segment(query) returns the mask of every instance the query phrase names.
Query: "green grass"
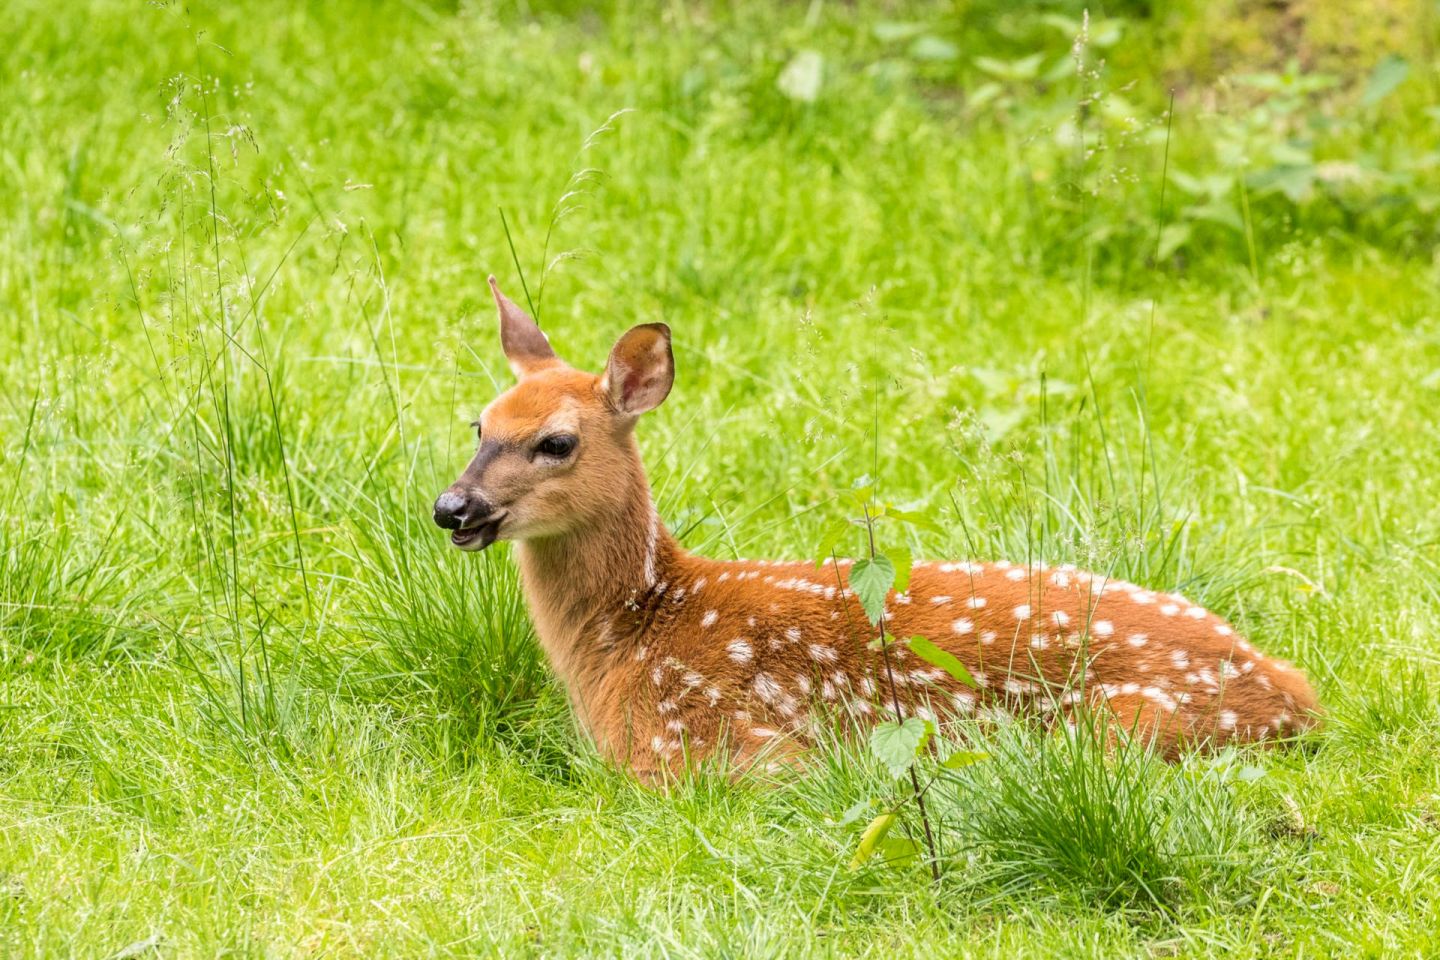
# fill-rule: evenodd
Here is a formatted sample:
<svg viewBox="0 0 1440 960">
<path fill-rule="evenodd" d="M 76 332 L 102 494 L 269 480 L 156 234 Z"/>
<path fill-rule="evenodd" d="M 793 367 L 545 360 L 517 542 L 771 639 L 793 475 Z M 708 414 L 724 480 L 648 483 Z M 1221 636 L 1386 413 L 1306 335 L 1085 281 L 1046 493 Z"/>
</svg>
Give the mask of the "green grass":
<svg viewBox="0 0 1440 960">
<path fill-rule="evenodd" d="M 1275 29 L 1267 6 L 1122 3 L 1093 13 L 1079 76 L 1070 61 L 1080 4 L 533 4 L 529 5 L 21 3 L 0 56 L 0 953 L 7 956 L 737 956 L 1433 956 L 1440 948 L 1440 436 L 1436 14 L 1432 4 L 1391 0 L 1351 36 L 1321 6 Z M 428 504 L 470 455 L 469 421 L 507 380 L 485 275 L 521 298 L 517 259 L 540 320 L 564 357 L 593 369 L 628 325 L 663 318 L 676 332 L 677 389 L 640 432 L 661 511 L 688 546 L 722 556 L 807 557 L 859 479 L 940 519 L 948 534 L 914 533 L 916 555 L 1068 559 L 1197 597 L 1312 674 L 1331 717 L 1298 751 L 1197 758 L 1178 766 L 1016 726 L 960 725 L 947 734 L 993 756 L 931 788 L 946 872 L 939 887 L 915 863 L 846 868 L 872 802 L 896 796 L 883 770 L 850 745 L 825 748 L 804 776 L 733 784 L 707 769 L 667 793 L 646 792 L 593 756 L 539 654 L 506 550 L 461 556 L 428 523 Z M 822 54 L 818 88 L 804 78 L 805 50 Z"/>
</svg>

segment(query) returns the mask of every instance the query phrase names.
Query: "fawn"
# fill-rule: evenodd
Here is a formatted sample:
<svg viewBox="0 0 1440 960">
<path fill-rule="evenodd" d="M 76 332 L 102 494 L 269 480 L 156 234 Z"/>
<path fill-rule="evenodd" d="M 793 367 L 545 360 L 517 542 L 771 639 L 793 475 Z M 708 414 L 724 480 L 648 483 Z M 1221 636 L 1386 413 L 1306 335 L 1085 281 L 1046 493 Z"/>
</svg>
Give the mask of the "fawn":
<svg viewBox="0 0 1440 960">
<path fill-rule="evenodd" d="M 498 539 L 514 540 L 523 586 L 538 636 L 579 718 L 603 754 L 649 781 L 679 772 L 689 762 L 721 752 L 739 770 L 761 757 L 774 763 L 802 752 L 826 716 L 861 725 L 891 714 L 896 706 L 881 687 L 882 654 L 871 649 L 869 624 L 848 584 L 849 562 L 719 561 L 690 554 L 669 535 L 654 506 L 633 430 L 640 415 L 661 404 L 675 377 L 669 327 L 659 323 L 639 324 L 617 340 L 599 377 L 561 362 L 534 320 L 502 293 L 491 276 L 503 351 L 518 382 L 487 406 L 478 421 L 479 449 L 461 476 L 434 503 L 434 518 L 461 550 L 482 550 Z M 930 719 L 998 709 L 1070 718 L 1082 709 L 1108 712 L 1110 725 L 1150 739 L 1170 759 L 1185 746 L 1270 740 L 1294 735 L 1318 722 L 1317 700 L 1304 676 L 1286 663 L 1264 657 L 1219 617 L 1176 594 L 1158 592 L 1065 566 L 960 561 L 915 564 L 907 590 L 888 597 L 886 621 L 893 636 L 924 635 L 962 661 L 976 682 L 972 689 L 894 644 L 889 650 L 900 713 Z"/>
</svg>

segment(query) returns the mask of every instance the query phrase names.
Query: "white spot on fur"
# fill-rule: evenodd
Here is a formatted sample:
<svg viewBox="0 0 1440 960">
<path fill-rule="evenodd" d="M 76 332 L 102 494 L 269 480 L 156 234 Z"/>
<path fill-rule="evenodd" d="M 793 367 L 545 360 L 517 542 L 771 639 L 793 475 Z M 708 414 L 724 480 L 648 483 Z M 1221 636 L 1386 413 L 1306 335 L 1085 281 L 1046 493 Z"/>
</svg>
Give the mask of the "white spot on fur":
<svg viewBox="0 0 1440 960">
<path fill-rule="evenodd" d="M 947 604 L 951 602 L 953 598 L 945 595 L 938 595 L 931 598 L 930 601 L 932 604 L 939 605 Z"/>
<path fill-rule="evenodd" d="M 1097 620 L 1092 623 L 1090 629 L 1092 634 L 1096 636 L 1103 637 L 1111 636 L 1114 632 L 1114 628 L 1113 623 L 1107 620 Z"/>
<path fill-rule="evenodd" d="M 775 588 L 809 593 L 822 596 L 826 591 L 826 586 L 803 578 L 796 577 L 773 581 Z"/>
<path fill-rule="evenodd" d="M 953 621 L 952 625 L 952 629 L 954 633 L 961 635 L 969 634 L 973 631 L 974 625 L 973 621 L 967 618 L 960 618 Z"/>
<path fill-rule="evenodd" d="M 1176 604 L 1170 602 L 1159 607 L 1159 611 L 1164 615 L 1169 616 L 1173 616 L 1180 612 L 1180 607 Z"/>
<path fill-rule="evenodd" d="M 762 701 L 773 704 L 781 698 L 783 691 L 777 681 L 767 673 L 761 672 L 755 675 L 753 682 L 753 688 Z"/>
<path fill-rule="evenodd" d="M 1234 711 L 1228 710 L 1222 710 L 1219 714 L 1219 725 L 1222 730 L 1234 730 L 1238 722 L 1238 716 Z"/>
<path fill-rule="evenodd" d="M 1147 634 L 1143 633 L 1133 633 L 1127 639 L 1127 643 L 1132 646 L 1137 648 L 1145 646 L 1149 639 Z"/>
<path fill-rule="evenodd" d="M 1155 686 L 1146 686 L 1140 691 L 1143 696 L 1155 703 L 1169 710 L 1173 711 L 1176 706 L 1176 702 L 1172 697 L 1159 687 Z"/>
<path fill-rule="evenodd" d="M 751 727 L 748 733 L 752 736 L 759 739 L 769 739 L 776 736 L 776 731 L 770 728 L 762 727 Z"/>
<path fill-rule="evenodd" d="M 1017 620 L 1023 620 L 1027 619 L 1031 616 L 1032 610 L 1030 604 L 1021 604 L 1014 608 L 1013 614 Z"/>
<path fill-rule="evenodd" d="M 831 646 L 819 644 L 810 644 L 808 649 L 812 659 L 819 663 L 835 663 L 839 657 L 838 652 Z"/>
<path fill-rule="evenodd" d="M 963 572 L 972 576 L 978 576 L 982 574 L 984 569 L 982 565 L 969 562 L 956 562 L 952 563 L 941 563 L 938 568 L 941 573 Z"/>
<path fill-rule="evenodd" d="M 731 659 L 738 663 L 745 663 L 750 661 L 753 656 L 753 649 L 750 643 L 743 638 L 736 638 L 727 645 L 727 650 Z"/>
<path fill-rule="evenodd" d="M 802 631 L 797 627 L 786 628 L 785 635 L 788 641 L 797 642 L 802 638 Z"/>
<path fill-rule="evenodd" d="M 1066 612 L 1057 610 L 1052 613 L 1051 618 L 1056 625 L 1062 627 L 1069 623 L 1070 617 Z"/>
<path fill-rule="evenodd" d="M 1185 611 L 1185 615 L 1192 619 L 1200 620 L 1206 618 L 1207 612 L 1204 608 L 1196 606 L 1192 606 Z"/>
<path fill-rule="evenodd" d="M 708 628 L 714 625 L 717 621 L 719 616 L 718 611 L 713 609 L 706 612 L 702 618 L 701 623 L 701 627 Z"/>
<path fill-rule="evenodd" d="M 1187 651 L 1180 649 L 1176 649 L 1171 652 L 1171 658 L 1172 662 L 1177 669 L 1182 669 L 1190 665 L 1190 660 Z"/>
<path fill-rule="evenodd" d="M 972 609 L 980 609 L 986 606 L 987 602 L 986 598 L 977 596 L 972 596 L 967 601 L 968 606 Z"/>
</svg>

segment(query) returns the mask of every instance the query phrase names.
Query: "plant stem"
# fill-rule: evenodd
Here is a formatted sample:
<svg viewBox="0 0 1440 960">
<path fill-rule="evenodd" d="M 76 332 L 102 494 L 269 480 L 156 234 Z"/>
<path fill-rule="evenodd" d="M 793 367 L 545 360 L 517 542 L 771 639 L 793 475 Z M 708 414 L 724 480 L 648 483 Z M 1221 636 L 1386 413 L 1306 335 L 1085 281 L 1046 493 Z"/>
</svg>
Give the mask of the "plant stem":
<svg viewBox="0 0 1440 960">
<path fill-rule="evenodd" d="M 917 773 L 913 762 L 909 769 L 913 798 L 920 814 L 933 880 L 937 885 L 941 879 L 941 871 L 936 844 Z M 889 645 L 883 608 L 876 624 L 879 631 L 880 648 L 895 717 L 898 724 L 902 715 L 889 652 Z M 864 511 L 870 557 L 872 562 L 876 556 L 873 526 L 874 521 L 869 509 L 865 506 Z"/>
</svg>

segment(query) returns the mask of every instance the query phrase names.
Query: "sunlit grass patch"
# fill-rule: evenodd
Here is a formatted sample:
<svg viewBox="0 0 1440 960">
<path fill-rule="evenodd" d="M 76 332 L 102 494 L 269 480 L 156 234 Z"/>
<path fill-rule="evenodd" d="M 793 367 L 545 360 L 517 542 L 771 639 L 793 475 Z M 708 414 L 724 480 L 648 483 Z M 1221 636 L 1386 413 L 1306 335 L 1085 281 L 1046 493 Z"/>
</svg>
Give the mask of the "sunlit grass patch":
<svg viewBox="0 0 1440 960">
<path fill-rule="evenodd" d="M 991 760 L 959 772 L 948 803 L 959 825 L 962 848 L 973 843 L 982 876 L 1010 894 L 1036 893 L 1093 900 L 1111 907 L 1140 906 L 1172 908 L 1184 902 L 1211 897 L 1231 898 L 1263 879 L 1264 857 L 1254 819 L 1235 794 L 1246 786 L 1210 757 L 1195 757 L 1178 766 L 1166 763 L 1143 744 L 1112 731 L 1100 720 L 1040 734 L 1019 724 L 1001 724 L 987 740 Z"/>
</svg>

